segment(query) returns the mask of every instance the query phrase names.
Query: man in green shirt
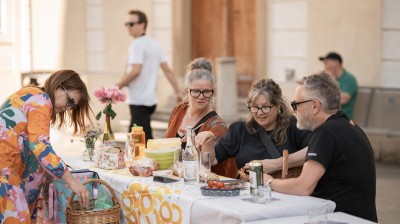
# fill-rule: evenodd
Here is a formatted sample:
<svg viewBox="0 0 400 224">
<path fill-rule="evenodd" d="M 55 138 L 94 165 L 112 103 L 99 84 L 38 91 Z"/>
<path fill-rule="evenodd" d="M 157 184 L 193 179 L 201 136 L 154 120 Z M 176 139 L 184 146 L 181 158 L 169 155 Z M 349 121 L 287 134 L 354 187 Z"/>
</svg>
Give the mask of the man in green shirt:
<svg viewBox="0 0 400 224">
<path fill-rule="evenodd" d="M 358 86 L 357 81 L 354 75 L 353 75 L 343 68 L 342 63 L 342 57 L 338 53 L 334 52 L 329 52 L 325 57 L 319 57 L 319 60 L 323 61 L 327 73 L 331 75 L 338 81 L 341 92 L 341 110 L 345 113 L 348 118 L 353 119 L 353 112 Z"/>
</svg>

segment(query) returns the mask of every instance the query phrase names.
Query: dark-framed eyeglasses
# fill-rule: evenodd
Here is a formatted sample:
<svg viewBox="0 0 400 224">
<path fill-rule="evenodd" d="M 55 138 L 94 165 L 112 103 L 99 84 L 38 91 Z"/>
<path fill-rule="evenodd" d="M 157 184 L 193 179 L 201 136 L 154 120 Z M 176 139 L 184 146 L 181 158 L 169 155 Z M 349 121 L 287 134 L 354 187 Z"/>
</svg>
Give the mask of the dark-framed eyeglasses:
<svg viewBox="0 0 400 224">
<path fill-rule="evenodd" d="M 307 100 L 298 102 L 293 101 L 290 103 L 293 110 L 293 111 L 297 111 L 297 105 L 313 101 L 313 99 L 309 99 L 311 100 Z"/>
<path fill-rule="evenodd" d="M 131 27 L 136 26 L 134 25 L 141 23 L 139 22 L 126 22 L 125 25 L 127 27 Z"/>
<path fill-rule="evenodd" d="M 76 105 L 74 99 L 71 97 L 69 93 L 63 85 L 62 86 L 62 87 L 67 95 L 68 99 L 67 102 L 66 107 L 68 107 L 72 109 L 74 109 L 78 107 L 77 103 Z"/>
<path fill-rule="evenodd" d="M 266 113 L 265 114 L 270 112 L 271 110 L 275 105 L 271 105 L 273 106 L 263 106 L 259 107 L 255 106 L 248 106 L 249 111 L 253 113 L 258 113 L 258 112 L 260 109 L 262 113 Z"/>
<path fill-rule="evenodd" d="M 212 97 L 212 96 L 214 92 L 214 90 L 210 89 L 212 90 L 207 90 L 191 89 L 189 88 L 190 95 L 195 98 L 201 97 L 200 96 L 200 94 L 202 94 L 204 98 L 208 98 Z"/>
</svg>

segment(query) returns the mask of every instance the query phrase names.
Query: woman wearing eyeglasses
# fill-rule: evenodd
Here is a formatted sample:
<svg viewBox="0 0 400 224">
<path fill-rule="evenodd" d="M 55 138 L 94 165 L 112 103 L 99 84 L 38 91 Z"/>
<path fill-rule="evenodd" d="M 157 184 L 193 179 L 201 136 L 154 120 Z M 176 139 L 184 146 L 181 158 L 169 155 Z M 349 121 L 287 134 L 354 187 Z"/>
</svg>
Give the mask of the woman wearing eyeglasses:
<svg viewBox="0 0 400 224">
<path fill-rule="evenodd" d="M 217 115 L 212 106 L 214 91 L 215 79 L 212 73 L 212 67 L 210 62 L 204 58 L 197 58 L 188 65 L 185 83 L 185 92 L 186 96 L 182 103 L 176 106 L 173 110 L 169 121 L 168 128 L 164 136 L 165 138 L 178 137 L 185 139 L 186 129 L 187 126 L 192 126 L 196 134 L 205 131 L 210 131 L 217 139 L 227 131 L 227 124 Z M 222 164 L 212 167 L 211 171 L 222 176 L 235 177 L 237 173 L 237 169 L 235 161 L 231 159 Z M 185 141 L 182 146 L 184 148 L 186 144 Z"/>
<path fill-rule="evenodd" d="M 253 160 L 262 160 L 264 171 L 269 173 L 278 170 L 282 169 L 282 158 L 273 159 L 269 150 L 273 150 L 278 151 L 280 157 L 284 149 L 288 149 L 289 153 L 294 153 L 289 158 L 289 167 L 301 166 L 304 162 L 306 150 L 311 132 L 299 130 L 296 126 L 296 118 L 292 115 L 292 111 L 288 107 L 282 96 L 281 88 L 272 79 L 261 79 L 253 84 L 249 91 L 247 99 L 247 105 L 250 111 L 250 115 L 247 121 L 239 121 L 231 124 L 226 134 L 214 145 L 214 134 L 211 132 L 201 132 L 196 137 L 196 144 L 204 151 L 209 151 L 213 161 L 213 165 L 218 164 L 231 157 L 236 158 L 237 165 L 240 169 Z M 272 143 L 276 149 L 267 149 L 260 136 L 263 132 L 268 135 Z"/>
<path fill-rule="evenodd" d="M 62 70 L 52 74 L 46 81 L 43 88 L 31 86 L 20 89 L 5 100 L 0 109 L 0 223 L 35 223 L 37 199 L 45 172 L 56 178 L 62 178 L 67 184 L 78 196 L 83 206 L 88 206 L 89 194 L 87 189 L 73 177 L 62 160 L 57 156 L 50 143 L 49 131 L 51 126 L 63 129 L 67 124 L 73 126 L 74 134 L 85 129 L 85 119 L 92 113 L 89 104 L 89 95 L 85 85 L 77 73 L 71 70 Z"/>
</svg>

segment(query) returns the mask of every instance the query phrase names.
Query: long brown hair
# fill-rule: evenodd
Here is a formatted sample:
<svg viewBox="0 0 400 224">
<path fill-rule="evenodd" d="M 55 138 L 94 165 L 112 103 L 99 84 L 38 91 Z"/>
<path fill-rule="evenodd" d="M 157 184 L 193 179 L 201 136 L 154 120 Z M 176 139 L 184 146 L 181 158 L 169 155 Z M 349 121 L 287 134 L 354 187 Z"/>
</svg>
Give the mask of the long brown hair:
<svg viewBox="0 0 400 224">
<path fill-rule="evenodd" d="M 288 106 L 286 102 L 283 98 L 281 89 L 278 84 L 271 79 L 261 79 L 252 84 L 251 88 L 250 88 L 246 102 L 248 106 L 254 101 L 256 97 L 262 94 L 267 97 L 273 105 L 277 105 L 279 110 L 277 115 L 276 126 L 270 135 L 273 141 L 279 146 L 283 145 L 287 140 L 287 130 L 290 124 L 290 119 L 292 115 Z M 246 127 L 249 133 L 255 135 L 257 134 L 254 118 L 251 113 L 246 123 Z"/>
<path fill-rule="evenodd" d="M 72 125 L 74 129 L 74 135 L 79 131 L 84 131 L 88 118 L 90 122 L 92 122 L 93 112 L 89 104 L 90 98 L 85 84 L 80 77 L 79 74 L 72 70 L 60 70 L 53 73 L 45 82 L 43 89 L 49 96 L 53 105 L 51 117 L 51 125 L 56 127 L 60 129 L 64 128 L 66 125 L 70 126 Z M 77 90 L 81 93 L 81 97 L 77 107 L 70 112 L 66 111 L 58 113 L 55 113 L 55 97 L 54 95 L 57 89 L 63 85 L 67 90 Z"/>
</svg>

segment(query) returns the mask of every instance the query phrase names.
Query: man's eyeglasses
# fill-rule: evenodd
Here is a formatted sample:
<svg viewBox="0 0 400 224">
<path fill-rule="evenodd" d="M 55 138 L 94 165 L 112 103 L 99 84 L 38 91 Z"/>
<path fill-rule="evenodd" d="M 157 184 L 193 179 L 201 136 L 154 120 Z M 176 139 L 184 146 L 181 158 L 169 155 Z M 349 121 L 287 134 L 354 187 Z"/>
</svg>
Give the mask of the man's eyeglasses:
<svg viewBox="0 0 400 224">
<path fill-rule="evenodd" d="M 189 88 L 190 95 L 195 98 L 197 98 L 202 94 L 204 98 L 208 98 L 212 97 L 214 90 L 203 90 L 203 91 L 196 89 L 191 89 Z"/>
<path fill-rule="evenodd" d="M 76 105 L 74 99 L 71 97 L 69 93 L 63 85 L 62 86 L 62 87 L 67 95 L 68 97 L 68 98 L 67 102 L 66 107 L 68 107 L 72 109 L 74 109 L 78 107 L 77 103 Z"/>
<path fill-rule="evenodd" d="M 290 103 L 292 108 L 293 108 L 293 111 L 297 111 L 297 105 L 304 103 L 314 101 L 311 99 L 309 100 L 308 100 L 297 102 L 293 101 Z"/>
<path fill-rule="evenodd" d="M 126 22 L 125 25 L 127 27 L 131 27 L 136 26 L 134 25 L 141 23 L 139 22 Z"/>
<path fill-rule="evenodd" d="M 255 106 L 248 106 L 248 108 L 250 111 L 250 112 L 254 113 L 258 113 L 259 110 L 261 110 L 263 114 L 264 112 L 265 114 L 270 112 L 271 110 L 275 105 L 271 105 L 273 106 L 263 106 L 259 107 Z"/>
</svg>

